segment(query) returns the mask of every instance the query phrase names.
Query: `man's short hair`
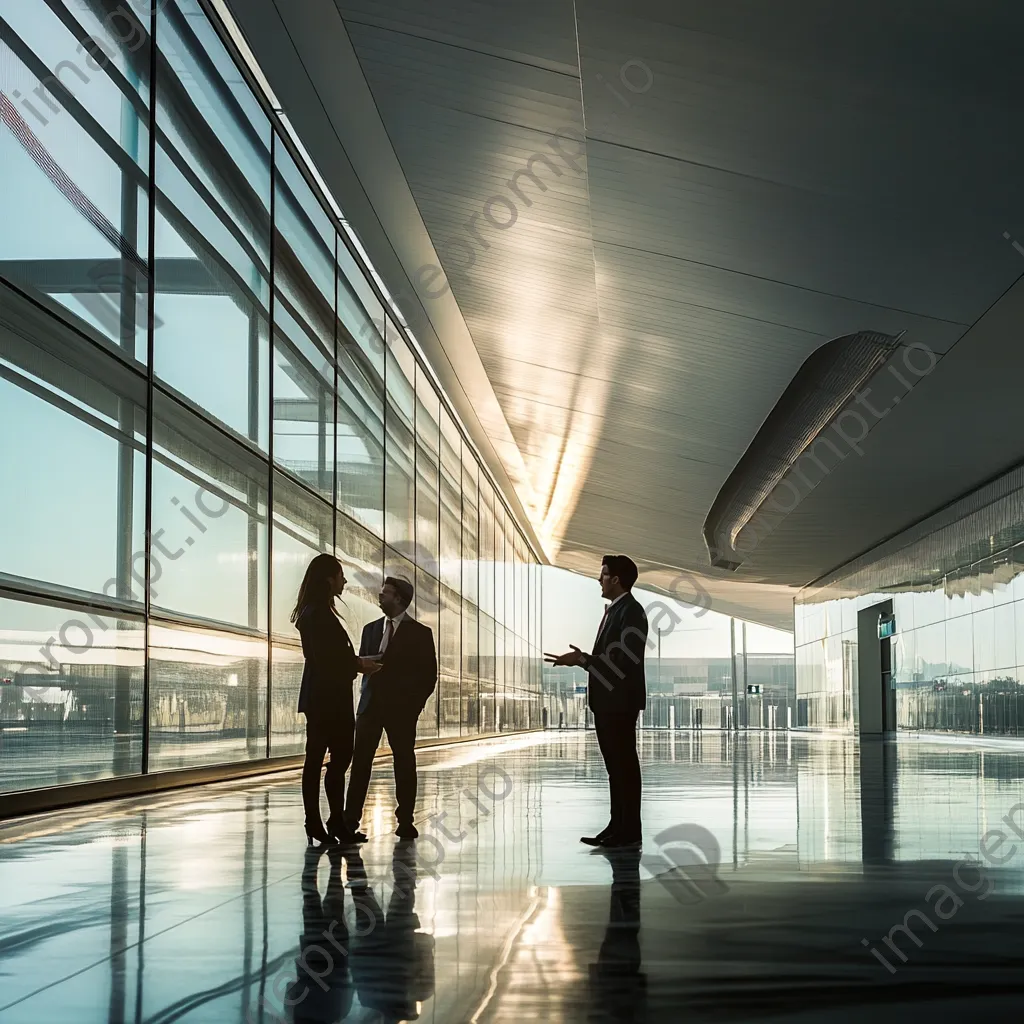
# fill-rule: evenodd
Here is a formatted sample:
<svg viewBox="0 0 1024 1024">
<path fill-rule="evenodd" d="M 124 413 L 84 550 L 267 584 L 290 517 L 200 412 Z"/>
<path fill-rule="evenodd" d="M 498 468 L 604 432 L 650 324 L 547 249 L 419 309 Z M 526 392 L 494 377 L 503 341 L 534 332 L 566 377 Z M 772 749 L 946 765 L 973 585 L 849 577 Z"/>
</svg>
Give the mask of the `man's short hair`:
<svg viewBox="0 0 1024 1024">
<path fill-rule="evenodd" d="M 412 603 L 414 595 L 414 587 L 409 581 L 403 578 L 389 576 L 384 579 L 384 586 L 391 586 L 403 601 L 406 608 Z"/>
<path fill-rule="evenodd" d="M 613 555 L 605 555 L 602 560 L 602 565 L 607 567 L 609 574 L 618 577 L 624 589 L 629 590 L 633 587 L 639 575 L 637 566 L 633 560 L 626 555 L 617 554 Z"/>
</svg>

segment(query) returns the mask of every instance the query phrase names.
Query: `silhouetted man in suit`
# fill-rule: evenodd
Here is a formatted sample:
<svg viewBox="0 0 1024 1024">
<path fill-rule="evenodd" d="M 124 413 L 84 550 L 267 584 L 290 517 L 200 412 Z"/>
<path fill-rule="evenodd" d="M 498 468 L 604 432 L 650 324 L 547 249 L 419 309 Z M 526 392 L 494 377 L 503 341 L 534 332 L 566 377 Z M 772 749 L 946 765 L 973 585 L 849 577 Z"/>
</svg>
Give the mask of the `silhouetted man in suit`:
<svg viewBox="0 0 1024 1024">
<path fill-rule="evenodd" d="M 570 652 L 559 656 L 545 655 L 551 664 L 583 667 L 588 672 L 588 704 L 594 716 L 596 734 L 609 777 L 611 814 L 609 824 L 595 836 L 582 837 L 581 841 L 588 845 L 615 848 L 639 847 L 641 840 L 641 774 L 636 745 L 637 717 L 646 704 L 644 661 L 648 631 L 647 617 L 643 607 L 630 593 L 639 573 L 635 563 L 625 555 L 605 555 L 599 578 L 603 597 L 611 602 L 606 608 L 591 655 L 572 645 Z"/>
<path fill-rule="evenodd" d="M 392 751 L 397 803 L 398 837 L 413 840 L 419 835 L 412 822 L 417 788 L 416 763 L 414 746 L 417 720 L 436 684 L 438 671 L 433 632 L 406 613 L 414 595 L 413 585 L 403 578 L 387 577 L 378 598 L 384 617 L 369 624 L 363 630 L 360 651 L 363 657 L 380 657 L 383 667 L 373 675 L 364 675 L 357 710 L 354 753 L 345 808 L 347 822 L 353 831 L 357 831 L 369 782 L 374 755 L 385 731 Z M 357 832 L 356 841 L 366 841 L 366 834 Z"/>
</svg>

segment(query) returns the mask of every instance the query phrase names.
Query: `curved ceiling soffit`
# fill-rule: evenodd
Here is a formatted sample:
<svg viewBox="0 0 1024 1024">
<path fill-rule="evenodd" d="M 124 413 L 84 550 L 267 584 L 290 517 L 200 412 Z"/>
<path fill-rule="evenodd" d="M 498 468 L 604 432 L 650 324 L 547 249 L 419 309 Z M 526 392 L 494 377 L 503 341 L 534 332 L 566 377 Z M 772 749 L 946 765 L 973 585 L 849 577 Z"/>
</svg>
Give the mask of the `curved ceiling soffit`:
<svg viewBox="0 0 1024 1024">
<path fill-rule="evenodd" d="M 885 365 L 899 347 L 903 334 L 889 335 L 872 331 L 862 331 L 826 342 L 805 360 L 753 439 L 719 493 L 706 518 L 703 533 L 712 566 L 734 571 L 751 555 L 758 542 L 792 511 L 831 470 L 817 449 L 825 444 L 836 464 L 846 458 L 839 444 L 825 433 L 831 430 L 837 438 L 855 446 L 871 428 L 862 414 L 849 408 L 852 401 L 867 393 L 866 385 Z M 841 427 L 846 416 L 855 416 L 867 427 L 854 438 L 847 438 Z M 817 472 L 808 478 L 806 461 L 812 462 Z"/>
</svg>

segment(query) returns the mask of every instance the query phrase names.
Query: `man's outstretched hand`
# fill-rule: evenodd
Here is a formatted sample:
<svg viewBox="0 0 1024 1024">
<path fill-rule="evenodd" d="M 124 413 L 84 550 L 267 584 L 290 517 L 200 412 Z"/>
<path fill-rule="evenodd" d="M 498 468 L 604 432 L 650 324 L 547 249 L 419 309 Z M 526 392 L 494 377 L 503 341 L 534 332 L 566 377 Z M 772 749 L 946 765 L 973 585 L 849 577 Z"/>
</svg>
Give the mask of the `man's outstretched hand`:
<svg viewBox="0 0 1024 1024">
<path fill-rule="evenodd" d="M 555 666 L 562 666 L 579 667 L 583 665 L 584 656 L 580 649 L 574 645 L 570 645 L 571 651 L 560 655 L 546 654 L 544 656 L 546 661 Z"/>
</svg>

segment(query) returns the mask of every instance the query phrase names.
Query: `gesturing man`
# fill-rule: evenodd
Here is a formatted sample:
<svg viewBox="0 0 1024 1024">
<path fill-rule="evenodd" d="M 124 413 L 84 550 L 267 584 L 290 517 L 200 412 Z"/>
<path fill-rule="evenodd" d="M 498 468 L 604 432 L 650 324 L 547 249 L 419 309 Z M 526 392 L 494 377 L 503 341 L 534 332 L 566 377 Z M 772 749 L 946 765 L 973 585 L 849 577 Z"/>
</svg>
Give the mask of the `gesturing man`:
<svg viewBox="0 0 1024 1024">
<path fill-rule="evenodd" d="M 644 660 L 648 633 L 648 621 L 643 607 L 630 592 L 639 575 L 635 563 L 626 555 L 605 555 L 599 578 L 603 597 L 611 602 L 605 610 L 591 655 L 572 645 L 569 653 L 544 656 L 551 664 L 585 668 L 588 674 L 588 704 L 594 716 L 596 734 L 609 779 L 611 813 L 608 825 L 598 835 L 581 837 L 583 844 L 608 848 L 639 848 L 641 841 L 641 803 L 642 781 L 636 742 L 637 718 L 646 703 Z"/>
<path fill-rule="evenodd" d="M 382 668 L 373 675 L 364 675 L 356 716 L 354 752 L 345 809 L 346 821 L 358 841 L 366 841 L 366 835 L 357 831 L 370 778 L 374 755 L 385 731 L 392 751 L 397 805 L 397 835 L 403 839 L 416 839 L 418 832 L 412 822 L 417 788 L 415 745 L 417 719 L 436 685 L 438 670 L 433 632 L 406 613 L 414 595 L 413 585 L 403 578 L 387 577 L 378 598 L 384 617 L 368 624 L 363 630 L 360 651 L 362 657 L 380 657 Z"/>
</svg>

